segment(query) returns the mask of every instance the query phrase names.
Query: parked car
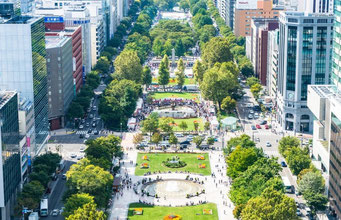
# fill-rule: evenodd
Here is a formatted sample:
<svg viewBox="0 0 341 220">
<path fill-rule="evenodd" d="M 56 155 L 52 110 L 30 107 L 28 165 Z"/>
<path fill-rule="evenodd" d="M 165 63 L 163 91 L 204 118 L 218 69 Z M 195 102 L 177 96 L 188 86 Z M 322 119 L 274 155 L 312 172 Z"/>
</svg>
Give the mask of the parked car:
<svg viewBox="0 0 341 220">
<path fill-rule="evenodd" d="M 254 113 L 254 118 L 257 119 L 259 118 L 259 114 L 258 113 Z"/>
<path fill-rule="evenodd" d="M 287 163 L 286 165 L 285 161 L 281 161 L 281 166 L 283 167 L 287 167 Z"/>
<path fill-rule="evenodd" d="M 266 128 L 264 129 L 269 129 L 269 127 L 266 123 L 264 127 Z"/>
<path fill-rule="evenodd" d="M 259 129 L 261 129 L 261 126 L 258 124 L 256 124 L 256 128 Z"/>
<path fill-rule="evenodd" d="M 248 119 L 253 119 L 253 115 L 251 114 L 249 114 L 248 117 Z"/>
<path fill-rule="evenodd" d="M 268 121 L 264 120 L 260 123 L 260 125 L 264 125 L 268 123 L 266 122 Z"/>
<path fill-rule="evenodd" d="M 58 216 L 59 214 L 59 210 L 58 209 L 54 209 L 51 213 L 52 216 Z"/>
<path fill-rule="evenodd" d="M 75 154 L 71 154 L 71 158 L 76 158 L 78 156 Z"/>
<path fill-rule="evenodd" d="M 272 146 L 270 142 L 266 142 L 266 147 L 271 147 Z"/>
<path fill-rule="evenodd" d="M 180 141 L 180 145 L 190 145 L 191 144 L 190 141 L 186 141 L 188 140 L 181 142 Z"/>
<path fill-rule="evenodd" d="M 252 109 L 248 112 L 251 114 L 254 114 L 254 111 Z"/>
<path fill-rule="evenodd" d="M 256 130 L 256 126 L 252 125 L 251 126 L 252 130 Z"/>
<path fill-rule="evenodd" d="M 181 133 L 176 133 L 175 136 L 178 137 L 183 137 L 185 136 Z"/>
</svg>

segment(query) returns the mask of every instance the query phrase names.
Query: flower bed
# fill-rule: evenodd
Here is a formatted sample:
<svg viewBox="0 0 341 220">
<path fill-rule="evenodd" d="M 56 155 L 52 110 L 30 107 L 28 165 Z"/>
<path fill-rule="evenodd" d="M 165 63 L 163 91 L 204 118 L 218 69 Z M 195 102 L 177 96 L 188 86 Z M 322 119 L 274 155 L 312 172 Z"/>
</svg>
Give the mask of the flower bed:
<svg viewBox="0 0 341 220">
<path fill-rule="evenodd" d="M 179 157 L 176 156 L 171 159 L 167 158 L 167 161 L 163 161 L 162 163 L 166 166 L 170 168 L 181 168 L 186 166 L 187 164 L 186 162 L 182 161 L 181 161 Z"/>
</svg>

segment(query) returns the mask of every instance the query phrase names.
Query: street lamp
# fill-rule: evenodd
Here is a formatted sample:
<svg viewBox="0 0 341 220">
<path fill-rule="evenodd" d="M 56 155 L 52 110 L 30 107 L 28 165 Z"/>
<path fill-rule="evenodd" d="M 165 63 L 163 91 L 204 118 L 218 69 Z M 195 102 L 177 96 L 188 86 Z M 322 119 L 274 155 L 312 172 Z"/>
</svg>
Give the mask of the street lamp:
<svg viewBox="0 0 341 220">
<path fill-rule="evenodd" d="M 120 126 L 121 138 L 121 140 L 123 136 L 122 131 L 122 122 L 120 122 Z"/>
</svg>

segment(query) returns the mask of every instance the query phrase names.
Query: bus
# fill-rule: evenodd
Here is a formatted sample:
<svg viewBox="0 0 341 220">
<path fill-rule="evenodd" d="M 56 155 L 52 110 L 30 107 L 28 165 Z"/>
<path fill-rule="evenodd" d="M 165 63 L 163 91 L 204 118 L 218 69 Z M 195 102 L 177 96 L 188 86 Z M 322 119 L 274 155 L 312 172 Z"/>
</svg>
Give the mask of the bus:
<svg viewBox="0 0 341 220">
<path fill-rule="evenodd" d="M 293 190 L 291 189 L 293 188 L 291 184 L 290 183 L 289 179 L 286 177 L 282 177 L 284 188 L 286 193 L 292 193 Z"/>
<path fill-rule="evenodd" d="M 40 207 L 40 215 L 41 217 L 48 216 L 48 199 L 46 198 L 42 199 L 41 198 Z"/>
</svg>

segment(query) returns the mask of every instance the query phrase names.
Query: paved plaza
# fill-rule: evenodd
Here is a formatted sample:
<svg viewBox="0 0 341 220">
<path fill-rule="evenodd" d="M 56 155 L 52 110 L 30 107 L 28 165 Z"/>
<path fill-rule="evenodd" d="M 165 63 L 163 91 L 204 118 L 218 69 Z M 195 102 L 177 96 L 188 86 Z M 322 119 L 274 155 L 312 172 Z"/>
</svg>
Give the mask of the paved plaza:
<svg viewBox="0 0 341 220">
<path fill-rule="evenodd" d="M 119 220 L 127 219 L 128 211 L 130 203 L 141 202 L 155 205 L 156 206 L 186 206 L 186 204 L 192 204 L 196 205 L 202 202 L 215 203 L 217 206 L 219 219 L 234 219 L 232 212 L 234 207 L 232 203 L 227 196 L 229 188 L 228 177 L 226 177 L 226 166 L 224 160 L 222 151 L 213 151 L 209 152 L 211 170 L 213 175 L 207 176 L 183 173 L 168 173 L 154 174 L 146 176 L 135 176 L 135 163 L 136 165 L 138 151 L 131 148 L 133 145 L 132 141 L 134 133 L 126 133 L 122 141 L 122 145 L 125 151 L 125 155 L 122 161 L 121 175 L 127 180 L 131 180 L 131 184 L 124 185 L 120 191 L 113 196 L 113 202 L 109 218 L 111 220 Z M 185 180 L 188 174 L 193 179 L 205 182 L 201 186 L 205 189 L 205 193 L 188 199 L 186 198 L 171 198 L 163 197 L 157 198 L 145 196 L 142 196 L 141 193 L 136 194 L 133 186 L 142 181 L 142 179 L 146 178 L 154 180 L 161 177 L 163 180 L 170 179 L 176 179 Z M 137 189 L 139 190 L 142 184 L 138 184 Z"/>
</svg>

